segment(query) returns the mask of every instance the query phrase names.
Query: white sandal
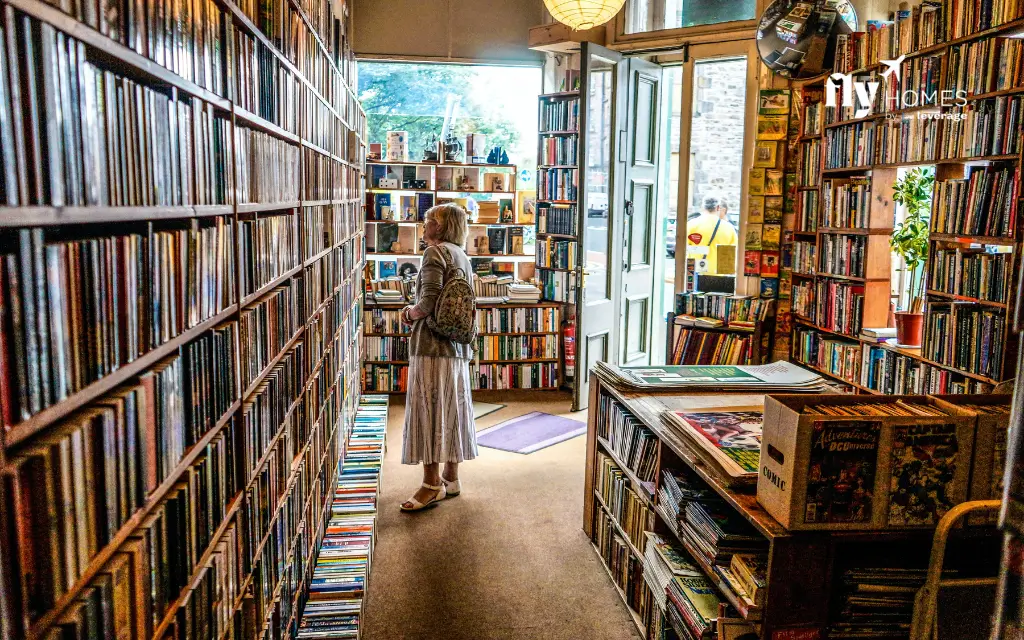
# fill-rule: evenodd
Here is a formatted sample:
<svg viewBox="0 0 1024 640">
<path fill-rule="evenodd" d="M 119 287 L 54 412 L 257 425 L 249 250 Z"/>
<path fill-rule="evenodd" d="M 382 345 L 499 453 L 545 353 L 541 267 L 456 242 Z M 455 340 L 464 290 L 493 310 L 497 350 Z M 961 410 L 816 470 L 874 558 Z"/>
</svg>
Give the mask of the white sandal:
<svg viewBox="0 0 1024 640">
<path fill-rule="evenodd" d="M 412 512 L 421 510 L 435 506 L 439 501 L 444 500 L 447 496 L 446 490 L 443 481 L 440 486 L 434 486 L 424 483 L 420 486 L 424 488 L 435 491 L 435 496 L 425 503 L 421 503 L 413 497 L 400 505 L 401 511 L 408 512 Z M 407 507 L 405 503 L 410 503 L 412 507 Z"/>
<path fill-rule="evenodd" d="M 453 498 L 459 496 L 461 492 L 461 484 L 459 479 L 452 481 L 448 481 L 442 475 L 441 479 L 446 491 L 446 498 Z"/>
</svg>

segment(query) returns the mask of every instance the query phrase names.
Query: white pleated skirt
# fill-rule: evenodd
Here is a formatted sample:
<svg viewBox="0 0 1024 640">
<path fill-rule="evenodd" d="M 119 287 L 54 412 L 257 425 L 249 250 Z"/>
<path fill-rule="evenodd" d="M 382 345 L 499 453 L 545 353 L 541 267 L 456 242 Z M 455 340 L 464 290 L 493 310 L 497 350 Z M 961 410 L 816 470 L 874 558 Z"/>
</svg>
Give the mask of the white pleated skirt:
<svg viewBox="0 0 1024 640">
<path fill-rule="evenodd" d="M 476 435 L 471 395 L 470 360 L 444 357 L 410 356 L 404 428 L 402 459 L 403 464 L 459 463 L 477 457 Z"/>
</svg>

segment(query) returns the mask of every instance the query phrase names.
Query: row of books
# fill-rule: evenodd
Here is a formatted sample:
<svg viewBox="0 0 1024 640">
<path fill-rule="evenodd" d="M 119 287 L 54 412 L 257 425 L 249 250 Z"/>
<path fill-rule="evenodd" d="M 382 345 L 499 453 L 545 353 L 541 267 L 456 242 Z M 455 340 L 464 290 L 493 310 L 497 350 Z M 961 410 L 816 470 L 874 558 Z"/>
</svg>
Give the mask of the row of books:
<svg viewBox="0 0 1024 640">
<path fill-rule="evenodd" d="M 944 5 L 943 18 L 945 22 L 946 40 L 954 40 L 1004 24 L 1024 16 L 1024 4 L 1017 0 L 992 0 L 983 2 L 982 0 L 947 0 Z"/>
<path fill-rule="evenodd" d="M 378 364 L 366 361 L 363 365 L 362 380 L 362 389 L 364 393 L 383 392 L 406 392 L 408 383 L 408 364 Z"/>
<path fill-rule="evenodd" d="M 824 105 L 818 101 L 813 101 L 805 104 L 804 110 L 802 134 L 806 136 L 820 135 L 822 133 L 824 110 Z"/>
<path fill-rule="evenodd" d="M 799 184 L 806 187 L 813 187 L 818 186 L 820 179 L 820 170 L 822 158 L 822 143 L 820 139 L 811 139 L 801 143 L 800 147 L 801 151 L 801 157 L 800 172 L 798 176 Z"/>
<path fill-rule="evenodd" d="M 411 194 L 373 193 L 367 192 L 368 205 L 372 202 L 372 206 L 367 206 L 368 220 L 389 220 L 411 222 L 420 222 L 424 220 L 426 211 L 436 203 L 434 193 L 422 192 Z"/>
<path fill-rule="evenodd" d="M 524 255 L 525 251 L 524 242 L 524 227 L 487 226 L 489 227 L 472 226 L 467 241 L 468 255 Z"/>
<path fill-rule="evenodd" d="M 160 231 L 147 235 L 137 234 L 48 242 L 41 228 L 18 230 L 15 253 L 0 256 L 0 384 L 0 401 L 5 425 L 13 425 L 60 401 L 228 307 L 237 300 L 234 284 L 234 227 L 227 218 L 218 217 L 199 228 Z"/>
<path fill-rule="evenodd" d="M 795 326 L 792 338 L 792 351 L 794 359 L 799 362 L 810 365 L 833 376 L 859 385 L 862 378 L 861 374 L 862 348 L 860 343 L 835 338 L 816 330 L 801 326 Z"/>
<path fill-rule="evenodd" d="M 847 569 L 842 576 L 841 600 L 838 604 L 837 615 L 831 620 L 827 630 L 829 638 L 841 639 L 871 637 L 910 638 L 916 594 L 924 586 L 928 570 L 890 567 Z M 943 578 L 952 578 L 952 571 L 943 571 Z"/>
<path fill-rule="evenodd" d="M 653 528 L 653 513 L 647 505 L 630 487 L 629 479 L 611 458 L 598 451 L 595 475 L 595 490 L 601 497 L 602 502 L 601 509 L 605 510 L 607 515 L 612 517 L 620 530 L 642 554 L 646 543 L 645 531 Z"/>
<path fill-rule="evenodd" d="M 477 338 L 476 357 L 480 360 L 557 360 L 560 355 L 560 347 L 557 334 L 539 336 L 481 336 Z"/>
<path fill-rule="evenodd" d="M 540 158 L 543 165 L 576 165 L 577 161 L 577 140 L 575 136 L 550 136 L 541 138 Z"/>
<path fill-rule="evenodd" d="M 1019 166 L 1002 163 L 997 163 L 987 166 L 971 166 L 965 179 L 942 180 L 935 183 L 931 221 L 931 232 L 964 235 L 984 235 L 998 237 L 1011 237 L 1016 230 L 1017 196 L 1020 180 Z"/>
<path fill-rule="evenodd" d="M 558 309 L 551 307 L 545 308 L 478 308 L 476 312 L 478 330 L 482 333 L 534 333 L 549 332 L 556 333 L 560 330 Z"/>
<path fill-rule="evenodd" d="M 883 80 L 880 100 L 881 112 L 899 111 L 908 107 L 916 108 L 939 104 L 942 56 L 920 56 L 903 61 L 899 68 L 899 74 L 893 74 Z M 909 96 L 915 96 L 911 101 L 905 98 Z"/>
<path fill-rule="evenodd" d="M 241 376 L 243 388 L 248 388 L 294 336 L 299 327 L 299 292 L 300 284 L 296 279 L 291 279 L 281 286 L 277 287 L 255 305 L 242 311 L 239 317 L 239 337 L 241 352 Z"/>
<path fill-rule="evenodd" d="M 992 393 L 992 385 L 921 361 L 885 348 L 873 345 L 863 345 L 863 354 L 860 381 L 861 385 L 887 395 L 955 394 L 981 394 Z"/>
<path fill-rule="evenodd" d="M 570 131 L 577 131 L 578 127 L 580 104 L 579 97 L 569 99 L 542 99 L 540 103 L 540 117 L 539 124 L 541 132 L 557 131 L 561 132 Z"/>
<path fill-rule="evenodd" d="M 1002 379 L 1002 370 L 1003 345 L 1006 338 L 1006 316 L 999 311 L 970 304 L 952 303 L 931 303 L 927 305 L 922 350 L 923 356 L 940 364 L 993 379 Z"/>
<path fill-rule="evenodd" d="M 577 209 L 575 204 L 567 205 L 553 205 L 545 203 L 538 203 L 536 212 L 537 220 L 537 233 L 544 233 L 575 236 L 577 231 Z"/>
<path fill-rule="evenodd" d="M 538 169 L 538 181 L 537 196 L 539 201 L 573 201 L 577 200 L 578 176 L 578 169 Z"/>
<path fill-rule="evenodd" d="M 859 235 L 828 234 L 819 235 L 818 260 L 818 271 L 824 274 L 829 274 L 856 277 L 864 277 L 867 258 L 867 237 Z"/>
<path fill-rule="evenodd" d="M 953 249 L 934 249 L 928 261 L 928 279 L 929 289 L 953 295 L 1000 303 L 1006 302 L 1010 277 L 1010 266 L 1014 255 L 1007 253 L 994 253 L 957 247 Z"/>
<path fill-rule="evenodd" d="M 1020 147 L 1022 112 L 1024 105 L 1024 96 L 999 96 L 976 101 L 963 108 L 963 118 L 945 121 L 941 142 L 941 153 L 943 158 L 953 159 L 1018 154 Z"/>
<path fill-rule="evenodd" d="M 820 226 L 832 228 L 851 228 L 862 229 L 868 227 L 870 211 L 871 193 L 871 180 L 866 177 L 853 177 L 849 178 L 825 179 L 822 190 L 822 206 L 819 220 Z"/>
<path fill-rule="evenodd" d="M 941 43 L 946 39 L 943 6 L 942 1 L 930 0 L 910 9 L 894 12 L 888 21 L 867 20 L 866 31 L 837 35 L 834 70 L 840 73 L 849 73 L 878 63 L 880 59 L 892 59 Z"/>
<path fill-rule="evenodd" d="M 728 365 L 753 364 L 759 346 L 752 336 L 739 334 L 705 331 L 698 329 L 681 328 L 675 334 L 671 364 L 682 365 Z"/>
<path fill-rule="evenodd" d="M 556 271 L 544 270 L 537 273 L 538 286 L 541 287 L 543 300 L 575 303 L 577 291 L 577 279 L 575 271 Z"/>
<path fill-rule="evenodd" d="M 622 591 L 627 605 L 636 612 L 642 619 L 648 615 L 647 611 L 651 603 L 651 595 L 643 578 L 643 559 L 632 552 L 629 541 L 620 533 L 611 517 L 601 508 L 595 510 L 592 542 L 605 564 L 613 580 Z"/>
<path fill-rule="evenodd" d="M 299 231 L 299 220 L 297 216 L 288 214 L 260 217 L 253 220 L 239 220 L 239 261 L 242 267 L 239 271 L 240 288 L 243 297 L 250 295 L 299 265 L 298 251 Z"/>
<path fill-rule="evenodd" d="M 235 132 L 235 151 L 239 174 L 237 189 L 237 203 L 253 203 L 291 202 L 299 200 L 299 148 L 282 139 L 262 131 L 246 127 L 236 127 Z"/>
<path fill-rule="evenodd" d="M 963 91 L 970 95 L 976 95 L 999 91 L 1004 91 L 1024 86 L 1024 46 L 1017 38 L 994 37 L 952 46 L 949 51 L 946 88 L 955 91 Z"/>
<path fill-rule="evenodd" d="M 675 307 L 676 314 L 721 319 L 726 326 L 735 326 L 743 328 L 752 328 L 759 322 L 768 317 L 773 310 L 774 305 L 773 301 L 750 296 L 719 293 L 682 292 L 676 294 Z"/>
<path fill-rule="evenodd" d="M 825 169 L 862 167 L 873 164 L 875 156 L 874 146 L 875 134 L 875 122 L 860 122 L 852 124 L 828 129 L 824 133 L 825 161 Z"/>
<path fill-rule="evenodd" d="M 794 272 L 809 275 L 814 275 L 817 265 L 817 246 L 815 242 L 801 241 L 797 241 L 793 244 L 792 251 L 792 268 Z"/>
<path fill-rule="evenodd" d="M 335 167 L 342 168 L 332 158 L 310 148 L 302 148 L 302 185 L 301 195 L 304 200 L 314 201 L 338 199 L 344 198 L 343 191 L 343 181 L 334 171 Z"/>
<path fill-rule="evenodd" d="M 855 336 L 860 331 L 864 302 L 864 286 L 825 278 L 815 281 L 814 302 L 815 313 L 811 317 L 816 319 L 818 325 L 825 329 Z"/>
<path fill-rule="evenodd" d="M 568 240 L 552 238 L 538 238 L 536 242 L 536 265 L 543 268 L 572 269 L 577 265 L 578 255 L 578 242 L 574 240 Z"/>
<path fill-rule="evenodd" d="M 795 224 L 794 230 L 798 232 L 812 233 L 816 231 L 818 226 L 819 206 L 819 190 L 800 190 L 798 196 L 799 199 L 797 204 Z"/>
<path fill-rule="evenodd" d="M 362 396 L 353 427 L 345 447 L 345 456 L 339 471 L 328 523 L 318 553 L 307 600 L 304 607 L 297 638 L 359 638 L 361 614 L 375 543 L 376 514 L 388 412 L 387 396 Z"/>
<path fill-rule="evenodd" d="M 508 296 L 509 288 L 515 281 L 514 275 L 499 275 L 495 274 L 479 275 L 473 273 L 473 282 L 474 292 L 478 301 L 481 299 L 491 299 L 497 302 L 503 301 Z"/>
<path fill-rule="evenodd" d="M 8 18 L 8 47 L 0 49 L 1 63 L 10 70 L 16 91 L 5 91 L 0 98 L 0 112 L 7 114 L 0 125 L 3 136 L 3 203 L 9 206 L 47 205 L 60 206 L 171 206 L 226 203 L 232 177 L 219 167 L 231 166 L 229 122 L 198 99 L 174 99 L 164 92 L 135 82 L 98 66 L 88 59 L 87 46 L 46 24 L 12 10 Z M 45 68 L 55 71 L 37 76 L 37 69 Z"/>
<path fill-rule="evenodd" d="M 814 304 L 815 288 L 815 283 L 812 281 L 795 281 L 792 286 L 791 293 L 791 311 L 795 316 L 813 321 L 816 312 L 816 308 Z"/>
<path fill-rule="evenodd" d="M 334 248 L 331 252 L 305 267 L 303 274 L 304 302 L 307 316 L 311 314 L 337 290 L 339 299 L 343 300 L 342 308 L 347 309 L 353 301 L 353 297 L 359 292 L 360 288 L 356 271 L 364 259 L 362 237 L 356 236 Z"/>
<path fill-rule="evenodd" d="M 363 348 L 365 356 L 368 361 L 408 361 L 409 356 L 408 341 L 407 337 L 389 336 L 365 336 L 363 340 Z"/>
<path fill-rule="evenodd" d="M 560 382 L 559 373 L 559 363 L 555 362 L 548 363 L 518 364 L 482 364 L 472 367 L 471 372 L 472 389 L 484 390 L 533 389 L 553 389 L 558 387 Z"/>
<path fill-rule="evenodd" d="M 308 206 L 301 207 L 304 260 L 310 260 L 325 250 L 361 231 L 365 228 L 359 203 L 352 201 L 339 204 Z"/>
<path fill-rule="evenodd" d="M 915 112 L 905 116 L 877 122 L 874 131 L 875 137 L 874 146 L 875 152 L 874 163 L 884 164 L 913 163 L 937 159 L 940 145 L 949 142 L 951 136 L 947 135 L 940 140 L 941 121 L 937 118 L 923 118 L 922 115 L 935 115 Z M 946 134 L 951 125 L 947 125 Z"/>
<path fill-rule="evenodd" d="M 633 488 L 637 491 L 645 491 L 649 498 L 654 492 L 655 473 L 657 465 L 658 440 L 641 421 L 620 403 L 609 396 L 603 395 L 600 401 L 597 423 L 597 437 L 603 438 L 610 450 L 645 486 Z"/>
<path fill-rule="evenodd" d="M 278 56 L 262 42 L 236 26 L 234 32 L 235 49 L 234 54 L 239 62 L 234 100 L 242 108 L 292 133 L 296 133 L 297 127 L 299 101 L 298 80 Z"/>
</svg>

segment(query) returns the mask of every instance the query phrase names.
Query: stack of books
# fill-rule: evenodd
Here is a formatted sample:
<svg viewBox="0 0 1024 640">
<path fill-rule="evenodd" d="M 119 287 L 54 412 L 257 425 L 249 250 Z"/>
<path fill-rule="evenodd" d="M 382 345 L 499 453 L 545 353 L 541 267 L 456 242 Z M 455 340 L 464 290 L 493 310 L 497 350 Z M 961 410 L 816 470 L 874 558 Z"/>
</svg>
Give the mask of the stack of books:
<svg viewBox="0 0 1024 640">
<path fill-rule="evenodd" d="M 506 301 L 512 303 L 524 303 L 533 304 L 539 302 L 541 294 L 540 290 L 537 286 L 527 283 L 508 284 Z"/>
<path fill-rule="evenodd" d="M 406 301 L 406 297 L 402 290 L 387 288 L 382 288 L 375 291 L 373 295 L 376 302 L 381 303 L 400 303 Z"/>
<path fill-rule="evenodd" d="M 926 576 L 925 569 L 906 569 L 887 567 L 883 568 L 860 568 L 847 570 L 843 576 L 844 596 L 838 616 L 828 629 L 828 638 L 908 638 L 910 634 L 914 602 L 917 591 L 923 586 Z M 943 579 L 952 576 L 952 572 L 943 571 Z"/>
<path fill-rule="evenodd" d="M 508 287 L 516 281 L 512 275 L 501 275 L 493 274 L 481 275 L 473 274 L 473 284 L 476 296 L 477 303 L 502 303 L 508 294 Z"/>
<path fill-rule="evenodd" d="M 348 438 L 331 509 L 331 514 L 320 549 L 297 638 L 358 638 L 360 633 L 360 617 L 375 539 L 375 524 L 388 411 L 387 396 L 363 396 L 356 414 L 355 423 Z"/>
<path fill-rule="evenodd" d="M 478 207 L 477 220 L 478 223 L 498 223 L 500 220 L 500 210 L 498 201 L 484 201 L 482 200 L 477 202 Z"/>
<path fill-rule="evenodd" d="M 719 615 L 720 601 L 711 583 L 702 576 L 680 576 L 672 579 L 667 588 L 668 601 L 667 620 L 679 638 L 690 638 L 702 640 L 710 640 L 715 637 L 716 622 Z"/>
<path fill-rule="evenodd" d="M 675 577 L 695 577 L 702 576 L 701 571 L 691 561 L 688 553 L 677 543 L 667 539 L 658 534 L 649 531 L 645 533 L 647 541 L 644 557 L 644 577 L 653 595 L 653 600 L 664 615 L 668 605 L 668 598 L 666 589 Z"/>
</svg>

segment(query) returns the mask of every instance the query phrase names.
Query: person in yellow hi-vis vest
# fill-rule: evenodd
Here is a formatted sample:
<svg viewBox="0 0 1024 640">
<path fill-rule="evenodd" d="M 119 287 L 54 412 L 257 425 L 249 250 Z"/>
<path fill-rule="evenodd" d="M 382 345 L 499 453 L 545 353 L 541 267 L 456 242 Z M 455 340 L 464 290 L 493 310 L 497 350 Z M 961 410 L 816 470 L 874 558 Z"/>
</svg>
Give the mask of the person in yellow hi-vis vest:
<svg viewBox="0 0 1024 640">
<path fill-rule="evenodd" d="M 736 246 L 738 238 L 737 230 L 727 218 L 727 206 L 718 196 L 709 196 L 704 199 L 703 205 L 704 211 L 695 217 L 687 221 L 687 241 L 688 247 L 699 247 L 704 249 L 687 250 L 688 255 L 692 255 L 696 258 L 701 255 L 706 256 L 707 266 L 706 272 L 710 274 L 719 274 L 717 261 L 718 255 L 717 249 L 718 245 Z"/>
</svg>

